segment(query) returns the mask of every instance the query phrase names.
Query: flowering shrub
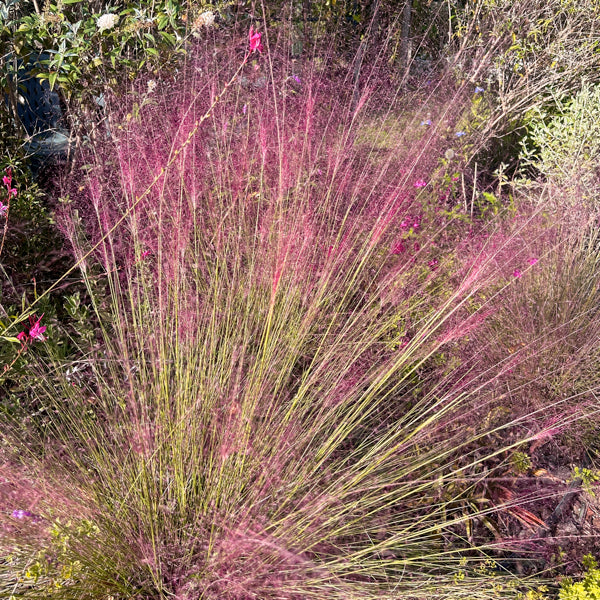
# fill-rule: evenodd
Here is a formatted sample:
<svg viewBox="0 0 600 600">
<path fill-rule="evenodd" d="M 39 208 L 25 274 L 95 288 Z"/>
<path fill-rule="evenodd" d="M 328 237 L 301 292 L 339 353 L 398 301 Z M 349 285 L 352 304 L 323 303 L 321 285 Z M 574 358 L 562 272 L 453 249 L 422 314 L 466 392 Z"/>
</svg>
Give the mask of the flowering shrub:
<svg viewBox="0 0 600 600">
<path fill-rule="evenodd" d="M 198 8 L 185 0 L 139 0 L 117 10 L 106 11 L 106 3 L 97 1 L 70 0 L 34 4 L 34 11 L 18 2 L 10 2 L 3 8 L 0 23 L 0 45 L 3 55 L 15 58 L 3 62 L 0 80 L 2 88 L 12 93 L 13 113 L 18 102 L 17 92 L 22 72 L 17 68 L 21 62 L 29 63 L 31 73 L 39 79 L 48 81 L 51 89 L 57 88 L 69 110 L 67 115 L 76 138 L 84 133 L 88 136 L 103 118 L 98 113 L 102 105 L 102 96 L 115 86 L 129 81 L 141 73 L 150 71 L 168 77 L 183 58 L 187 41 L 192 33 L 201 37 L 198 27 L 199 23 L 214 24 L 215 14 L 207 10 L 197 15 Z"/>
</svg>

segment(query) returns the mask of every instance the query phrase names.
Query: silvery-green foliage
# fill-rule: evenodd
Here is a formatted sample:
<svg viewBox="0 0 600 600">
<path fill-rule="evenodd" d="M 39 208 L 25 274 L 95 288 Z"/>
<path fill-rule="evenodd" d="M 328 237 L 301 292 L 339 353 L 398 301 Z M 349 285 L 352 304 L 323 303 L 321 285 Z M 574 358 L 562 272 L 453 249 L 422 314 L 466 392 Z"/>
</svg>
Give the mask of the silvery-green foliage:
<svg viewBox="0 0 600 600">
<path fill-rule="evenodd" d="M 545 181 L 559 187 L 566 192 L 574 192 L 576 198 L 593 202 L 600 190 L 600 121 L 598 117 L 600 109 L 600 85 L 591 85 L 584 82 L 580 92 L 572 98 L 564 97 L 556 98 L 554 115 L 549 115 L 547 111 L 537 109 L 532 113 L 527 135 L 522 142 L 521 158 L 522 164 L 535 169 Z"/>
</svg>

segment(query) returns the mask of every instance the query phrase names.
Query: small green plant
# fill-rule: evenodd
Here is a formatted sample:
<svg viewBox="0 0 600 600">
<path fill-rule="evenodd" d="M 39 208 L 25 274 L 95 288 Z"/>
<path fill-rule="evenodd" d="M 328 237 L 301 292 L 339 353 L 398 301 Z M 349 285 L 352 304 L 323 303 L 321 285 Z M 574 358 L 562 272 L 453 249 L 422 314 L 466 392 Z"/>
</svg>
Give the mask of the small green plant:
<svg viewBox="0 0 600 600">
<path fill-rule="evenodd" d="M 532 467 L 532 463 L 531 459 L 529 455 L 523 452 L 517 451 L 512 454 L 510 458 L 510 463 L 513 470 L 518 474 L 524 474 L 528 472 Z"/>
<path fill-rule="evenodd" d="M 588 493 L 593 496 L 595 495 L 593 487 L 594 484 L 600 481 L 600 474 L 596 471 L 586 468 L 580 468 L 576 466 L 573 470 L 573 473 L 569 481 L 574 481 L 581 480 L 581 487 Z"/>
<path fill-rule="evenodd" d="M 600 600 L 600 569 L 598 569 L 597 562 L 591 554 L 584 557 L 584 567 L 587 571 L 584 575 L 582 580 L 575 582 L 570 578 L 563 580 L 559 594 L 559 600 Z"/>
</svg>

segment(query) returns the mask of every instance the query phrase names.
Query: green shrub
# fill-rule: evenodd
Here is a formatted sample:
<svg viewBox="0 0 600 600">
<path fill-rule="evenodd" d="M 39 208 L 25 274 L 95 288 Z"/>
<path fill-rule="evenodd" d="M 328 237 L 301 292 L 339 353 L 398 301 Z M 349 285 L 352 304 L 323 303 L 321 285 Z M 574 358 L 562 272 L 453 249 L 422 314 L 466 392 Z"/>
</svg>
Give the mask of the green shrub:
<svg viewBox="0 0 600 600">
<path fill-rule="evenodd" d="M 597 168 L 600 157 L 600 124 L 597 113 L 600 109 L 600 85 L 591 85 L 585 82 L 580 92 L 572 98 L 565 96 L 555 98 L 555 106 L 552 112 L 538 108 L 530 113 L 527 135 L 522 143 L 521 158 L 525 166 L 532 167 L 547 181 L 578 203 L 581 199 L 595 204 L 600 187 L 600 173 Z"/>
</svg>

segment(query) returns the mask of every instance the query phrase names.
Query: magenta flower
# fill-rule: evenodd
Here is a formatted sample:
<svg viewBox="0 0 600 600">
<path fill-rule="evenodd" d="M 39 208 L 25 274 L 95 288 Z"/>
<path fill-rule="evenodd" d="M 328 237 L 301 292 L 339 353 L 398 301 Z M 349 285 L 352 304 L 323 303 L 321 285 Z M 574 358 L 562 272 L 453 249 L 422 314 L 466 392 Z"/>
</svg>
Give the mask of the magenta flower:
<svg viewBox="0 0 600 600">
<path fill-rule="evenodd" d="M 420 188 L 424 187 L 428 184 L 427 183 L 426 181 L 422 179 L 418 179 L 413 185 L 415 186 L 413 187 Z"/>
<path fill-rule="evenodd" d="M 27 334 L 23 331 L 16 335 L 17 339 L 23 343 L 25 343 L 27 338 Z"/>
<path fill-rule="evenodd" d="M 522 275 L 522 273 L 520 269 L 515 269 L 513 272 L 513 276 L 516 278 L 520 278 Z"/>
<path fill-rule="evenodd" d="M 41 318 L 42 320 L 43 314 L 32 326 L 29 332 L 29 336 L 31 340 L 45 341 L 46 339 L 43 334 L 46 330 L 46 326 L 40 326 Z"/>
<path fill-rule="evenodd" d="M 534 257 L 532 257 L 528 259 L 528 264 L 532 266 L 536 264 L 538 261 L 538 259 Z"/>
<path fill-rule="evenodd" d="M 3 183 L 7 189 L 10 199 L 10 196 L 16 196 L 17 192 L 16 188 L 11 188 L 12 182 L 12 170 L 10 167 L 6 170 L 7 175 L 3 176 Z"/>
<path fill-rule="evenodd" d="M 8 211 L 8 205 L 4 205 L 0 200 L 0 217 L 6 215 Z"/>
<path fill-rule="evenodd" d="M 8 174 L 3 177 L 3 184 L 8 188 L 10 188 L 12 181 L 12 169 L 9 167 L 6 172 Z"/>
<path fill-rule="evenodd" d="M 252 25 L 249 32 L 249 48 L 250 52 L 257 52 L 262 53 L 263 49 L 262 45 L 261 40 L 262 33 L 255 32 Z"/>
<path fill-rule="evenodd" d="M 406 248 L 402 242 L 398 242 L 392 247 L 391 252 L 392 254 L 397 255 L 402 253 L 405 252 Z"/>
</svg>

